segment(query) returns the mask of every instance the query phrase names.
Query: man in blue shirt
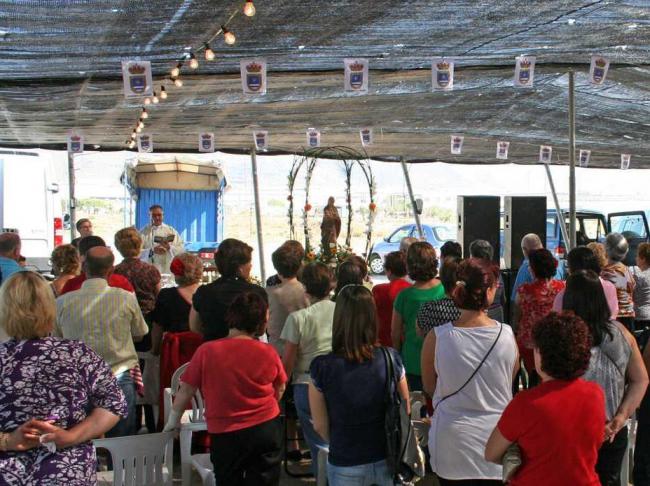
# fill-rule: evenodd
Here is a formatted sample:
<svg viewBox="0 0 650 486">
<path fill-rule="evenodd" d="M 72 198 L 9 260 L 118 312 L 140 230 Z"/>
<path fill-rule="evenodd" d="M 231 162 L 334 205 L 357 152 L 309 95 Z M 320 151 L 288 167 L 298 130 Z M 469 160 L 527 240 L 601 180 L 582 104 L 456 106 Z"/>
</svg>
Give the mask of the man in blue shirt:
<svg viewBox="0 0 650 486">
<path fill-rule="evenodd" d="M 0 270 L 2 277 L 2 282 L 6 281 L 13 273 L 20 271 L 24 271 L 25 269 L 19 265 L 21 246 L 21 241 L 19 235 L 14 232 L 6 232 L 0 234 Z"/>
<path fill-rule="evenodd" d="M 518 271 L 512 291 L 511 296 L 511 302 L 515 302 L 518 289 L 522 284 L 533 282 L 534 278 L 530 272 L 528 257 L 529 252 L 543 248 L 543 245 L 539 236 L 533 233 L 529 233 L 522 238 L 521 246 L 524 257 L 522 264 Z M 566 271 L 563 261 L 558 261 L 557 269 L 554 278 L 558 280 L 566 280 Z"/>
</svg>

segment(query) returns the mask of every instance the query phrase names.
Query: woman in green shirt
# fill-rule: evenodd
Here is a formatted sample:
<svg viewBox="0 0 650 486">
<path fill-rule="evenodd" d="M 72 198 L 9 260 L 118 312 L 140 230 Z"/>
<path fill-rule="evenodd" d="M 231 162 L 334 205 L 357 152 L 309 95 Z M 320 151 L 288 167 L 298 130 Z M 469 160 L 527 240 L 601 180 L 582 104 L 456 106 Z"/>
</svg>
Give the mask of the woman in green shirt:
<svg viewBox="0 0 650 486">
<path fill-rule="evenodd" d="M 391 328 L 393 347 L 401 353 L 405 367 L 409 390 L 422 390 L 420 356 L 424 338 L 418 336 L 416 329 L 417 312 L 424 303 L 441 299 L 445 296 L 444 289 L 439 279 L 437 279 L 438 261 L 435 249 L 427 242 L 416 242 L 410 246 L 407 255 L 407 266 L 409 277 L 414 281 L 414 285 L 401 291 L 395 300 Z"/>
</svg>

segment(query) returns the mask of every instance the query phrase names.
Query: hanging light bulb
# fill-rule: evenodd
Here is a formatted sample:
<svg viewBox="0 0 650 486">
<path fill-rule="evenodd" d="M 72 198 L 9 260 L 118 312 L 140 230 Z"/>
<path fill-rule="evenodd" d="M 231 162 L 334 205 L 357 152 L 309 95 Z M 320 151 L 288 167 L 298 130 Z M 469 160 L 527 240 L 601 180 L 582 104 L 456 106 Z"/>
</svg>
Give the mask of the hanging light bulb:
<svg viewBox="0 0 650 486">
<path fill-rule="evenodd" d="M 130 136 L 132 140 L 136 138 L 137 134 L 136 136 L 136 130 L 134 129 L 131 134 L 131 136 Z"/>
<path fill-rule="evenodd" d="M 160 96 L 159 94 L 160 99 L 165 100 L 167 99 L 168 95 L 166 91 L 164 86 L 161 86 L 160 89 Z"/>
<path fill-rule="evenodd" d="M 256 11 L 255 7 L 252 0 L 246 0 L 246 2 L 243 8 L 243 14 L 249 17 L 253 17 L 255 15 Z"/>
<path fill-rule="evenodd" d="M 182 66 L 182 62 L 179 62 L 176 67 L 173 68 L 170 73 L 171 77 L 174 78 L 178 77 L 180 75 L 180 71 Z"/>
<path fill-rule="evenodd" d="M 146 108 L 143 108 L 142 110 L 141 119 L 147 119 L 148 117 L 149 116 L 147 111 Z"/>
<path fill-rule="evenodd" d="M 174 81 L 175 86 L 180 88 L 181 87 L 183 86 L 183 82 L 181 78 L 179 77 L 177 77 Z"/>
<path fill-rule="evenodd" d="M 215 59 L 215 54 L 214 52 L 209 45 L 209 44 L 206 43 L 205 46 L 204 56 L 207 61 L 211 61 Z"/>
<path fill-rule="evenodd" d="M 151 98 L 147 97 L 144 100 L 144 104 L 146 105 L 150 105 L 152 101 Z"/>
<path fill-rule="evenodd" d="M 199 63 L 194 53 L 191 53 L 190 56 L 189 67 L 194 70 L 198 68 L 199 67 Z"/>
<path fill-rule="evenodd" d="M 236 37 L 234 33 L 230 31 L 224 26 L 221 27 L 224 36 L 224 40 L 226 44 L 230 45 L 234 45 L 236 41 Z"/>
<path fill-rule="evenodd" d="M 135 141 L 133 140 L 132 139 L 129 143 L 129 148 L 132 149 L 135 147 Z"/>
<path fill-rule="evenodd" d="M 144 128 L 145 125 L 142 118 L 140 118 L 138 123 L 138 127 L 141 129 Z"/>
<path fill-rule="evenodd" d="M 156 92 L 154 91 L 153 93 L 152 102 L 155 104 L 159 103 L 159 99 Z"/>
<path fill-rule="evenodd" d="M 141 133 L 142 131 L 142 127 L 141 127 L 138 125 L 135 130 L 137 133 Z"/>
</svg>

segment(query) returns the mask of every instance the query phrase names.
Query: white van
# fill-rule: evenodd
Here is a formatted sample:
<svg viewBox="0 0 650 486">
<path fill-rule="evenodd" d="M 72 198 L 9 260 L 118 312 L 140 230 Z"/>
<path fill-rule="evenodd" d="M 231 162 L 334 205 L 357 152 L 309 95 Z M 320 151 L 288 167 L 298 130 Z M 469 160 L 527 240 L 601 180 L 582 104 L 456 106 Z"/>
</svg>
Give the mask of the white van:
<svg viewBox="0 0 650 486">
<path fill-rule="evenodd" d="M 6 150 L 0 150 L 0 228 L 4 231 L 17 231 L 21 237 L 22 245 L 21 253 L 26 259 L 28 268 L 42 272 L 50 272 L 50 255 L 54 248 L 63 243 L 63 224 L 62 209 L 58 182 L 54 180 L 55 174 L 50 158 L 35 152 Z"/>
</svg>

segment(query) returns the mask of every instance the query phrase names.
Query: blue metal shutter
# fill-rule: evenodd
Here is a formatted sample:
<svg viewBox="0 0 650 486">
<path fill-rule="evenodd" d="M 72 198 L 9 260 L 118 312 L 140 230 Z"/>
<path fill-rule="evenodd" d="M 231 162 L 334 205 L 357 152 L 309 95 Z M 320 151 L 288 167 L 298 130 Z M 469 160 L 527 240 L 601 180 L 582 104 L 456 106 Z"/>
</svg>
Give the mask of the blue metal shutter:
<svg viewBox="0 0 650 486">
<path fill-rule="evenodd" d="M 181 235 L 185 242 L 207 241 L 211 242 L 218 241 L 218 226 L 223 226 L 218 221 L 220 215 L 218 209 L 219 191 L 153 189 L 142 188 L 138 189 L 138 199 L 136 213 L 136 226 L 140 229 L 150 222 L 149 207 L 154 204 L 160 204 L 164 209 L 164 222 L 174 227 Z M 219 227 L 219 233 L 222 234 L 223 229 Z"/>
</svg>

